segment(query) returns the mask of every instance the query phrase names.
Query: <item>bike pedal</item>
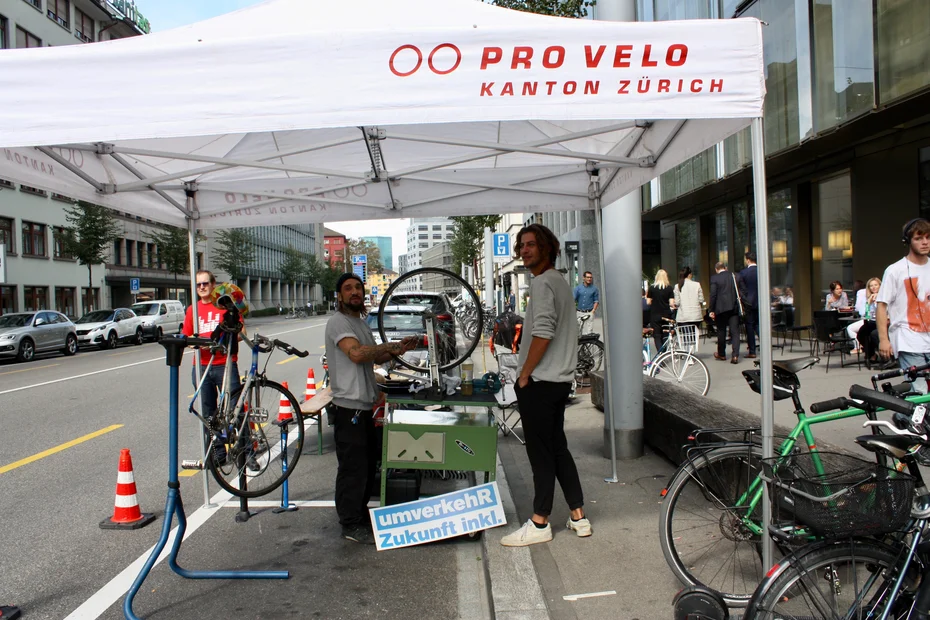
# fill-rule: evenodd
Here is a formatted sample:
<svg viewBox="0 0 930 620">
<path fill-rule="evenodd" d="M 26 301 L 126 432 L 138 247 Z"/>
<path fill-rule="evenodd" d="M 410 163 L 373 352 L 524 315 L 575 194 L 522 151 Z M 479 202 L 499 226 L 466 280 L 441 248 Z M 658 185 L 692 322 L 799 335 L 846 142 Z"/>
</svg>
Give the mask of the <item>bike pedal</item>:
<svg viewBox="0 0 930 620">
<path fill-rule="evenodd" d="M 186 470 L 202 470 L 204 469 L 202 460 L 190 459 L 182 460 L 181 465 L 181 469 Z"/>
</svg>

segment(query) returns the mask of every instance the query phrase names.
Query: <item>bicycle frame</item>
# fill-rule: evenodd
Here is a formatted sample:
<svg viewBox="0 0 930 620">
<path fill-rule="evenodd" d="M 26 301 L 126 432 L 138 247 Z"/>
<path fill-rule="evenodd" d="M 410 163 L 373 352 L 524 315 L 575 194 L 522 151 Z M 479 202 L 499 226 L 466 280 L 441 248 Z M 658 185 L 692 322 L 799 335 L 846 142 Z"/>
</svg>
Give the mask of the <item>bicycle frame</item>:
<svg viewBox="0 0 930 620">
<path fill-rule="evenodd" d="M 870 414 L 865 409 L 851 408 L 839 411 L 819 414 L 813 417 L 808 416 L 804 411 L 795 392 L 793 396 L 797 410 L 798 422 L 781 445 L 778 460 L 779 465 L 792 453 L 799 439 L 803 437 L 808 449 L 811 453 L 811 460 L 818 474 L 825 474 L 811 427 L 813 425 L 861 416 Z M 751 515 L 755 511 L 763 497 L 763 482 L 761 478 L 761 474 L 757 474 L 752 481 L 747 489 L 737 500 L 735 506 L 740 507 L 748 507 L 744 514 Z M 763 528 L 749 517 L 743 516 L 741 520 L 746 528 L 756 535 L 763 534 Z M 930 403 L 930 395 L 922 395 L 906 399 L 915 403 Z M 704 450 L 700 456 L 704 455 L 710 450 Z M 696 460 L 689 457 L 688 461 Z"/>
</svg>

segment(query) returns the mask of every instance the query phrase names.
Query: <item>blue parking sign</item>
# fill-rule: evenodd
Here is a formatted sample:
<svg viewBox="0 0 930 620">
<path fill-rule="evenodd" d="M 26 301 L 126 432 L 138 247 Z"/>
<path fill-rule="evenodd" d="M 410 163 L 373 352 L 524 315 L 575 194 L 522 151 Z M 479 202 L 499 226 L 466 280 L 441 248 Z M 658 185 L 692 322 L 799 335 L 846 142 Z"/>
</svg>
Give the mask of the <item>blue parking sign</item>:
<svg viewBox="0 0 930 620">
<path fill-rule="evenodd" d="M 493 256 L 496 261 L 508 262 L 511 258 L 511 244 L 510 235 L 507 233 L 495 233 L 493 236 Z"/>
<path fill-rule="evenodd" d="M 130 278 L 130 290 L 131 294 L 138 294 L 140 291 L 140 278 Z"/>
</svg>

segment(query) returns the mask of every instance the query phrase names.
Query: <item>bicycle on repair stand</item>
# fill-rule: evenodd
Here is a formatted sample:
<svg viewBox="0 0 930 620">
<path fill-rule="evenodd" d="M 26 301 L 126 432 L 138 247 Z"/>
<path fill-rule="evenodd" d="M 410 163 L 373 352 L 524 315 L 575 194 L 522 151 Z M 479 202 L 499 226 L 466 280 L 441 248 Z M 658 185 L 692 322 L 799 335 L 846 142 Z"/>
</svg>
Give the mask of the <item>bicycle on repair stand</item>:
<svg viewBox="0 0 930 620">
<path fill-rule="evenodd" d="M 221 487 L 235 496 L 250 498 L 262 496 L 278 488 L 292 472 L 301 454 L 304 437 L 304 426 L 299 403 L 291 392 L 278 383 L 267 378 L 266 369 L 275 348 L 291 355 L 305 357 L 309 354 L 277 339 L 270 339 L 255 333 L 251 339 L 244 332 L 240 313 L 228 296 L 222 296 L 216 305 L 226 310 L 223 320 L 209 340 L 188 338 L 190 342 L 227 354 L 224 378 L 216 412 L 208 419 L 193 409 L 203 385 L 202 378 L 189 408 L 206 428 L 206 462 L 186 461 L 181 465 L 186 469 L 208 469 Z M 234 356 L 241 340 L 251 351 L 251 366 L 241 386 L 234 391 L 230 390 Z M 269 354 L 262 369 L 258 369 L 260 352 Z"/>
</svg>

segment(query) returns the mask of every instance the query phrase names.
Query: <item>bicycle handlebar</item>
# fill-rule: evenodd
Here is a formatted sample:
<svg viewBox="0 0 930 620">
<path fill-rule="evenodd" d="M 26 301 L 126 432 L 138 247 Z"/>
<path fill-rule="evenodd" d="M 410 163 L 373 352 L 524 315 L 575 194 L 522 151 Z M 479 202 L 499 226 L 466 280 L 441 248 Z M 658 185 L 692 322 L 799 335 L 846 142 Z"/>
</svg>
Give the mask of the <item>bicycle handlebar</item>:
<svg viewBox="0 0 930 620">
<path fill-rule="evenodd" d="M 853 385 L 850 389 L 849 394 L 850 398 L 863 401 L 873 406 L 904 414 L 911 417 L 918 405 L 914 403 L 859 385 Z"/>
<path fill-rule="evenodd" d="M 277 347 L 287 353 L 293 355 L 303 358 L 308 356 L 309 352 L 305 350 L 303 351 L 297 349 L 291 345 L 275 338 L 272 342 Z"/>
<path fill-rule="evenodd" d="M 906 369 L 897 369 L 876 374 L 872 376 L 871 380 L 875 383 L 882 380 L 903 376 L 906 373 L 910 378 L 915 378 L 918 373 L 924 372 L 930 370 L 930 364 L 923 364 L 925 365 L 913 366 Z"/>
<path fill-rule="evenodd" d="M 810 405 L 809 409 L 812 413 L 817 414 L 823 413 L 829 411 L 846 409 L 859 406 L 858 404 L 845 397 L 840 397 L 832 399 L 814 403 Z"/>
</svg>

